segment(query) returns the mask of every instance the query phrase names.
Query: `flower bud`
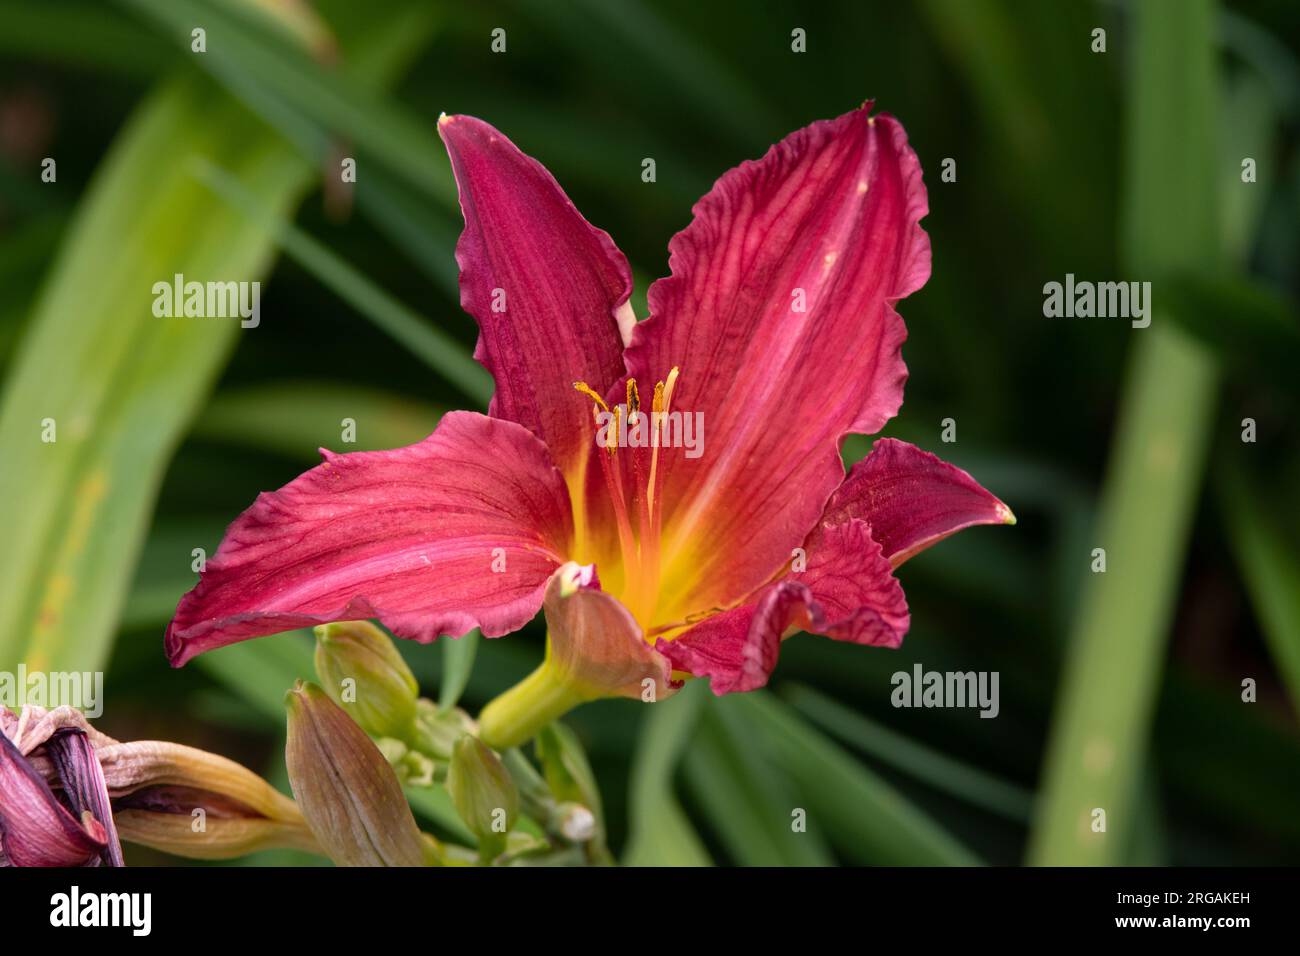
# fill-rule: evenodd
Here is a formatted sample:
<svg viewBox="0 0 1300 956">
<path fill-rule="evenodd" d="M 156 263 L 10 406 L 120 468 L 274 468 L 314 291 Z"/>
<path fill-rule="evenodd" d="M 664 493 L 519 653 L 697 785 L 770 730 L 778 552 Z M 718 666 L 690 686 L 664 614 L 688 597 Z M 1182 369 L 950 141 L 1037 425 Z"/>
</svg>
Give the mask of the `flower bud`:
<svg viewBox="0 0 1300 956">
<path fill-rule="evenodd" d="M 417 702 L 416 730 L 411 740 L 412 745 L 422 753 L 442 762 L 449 761 L 456 743 L 464 734 L 477 732 L 477 726 L 465 711 L 455 707 L 442 711 L 431 701 L 422 699 Z"/>
<path fill-rule="evenodd" d="M 419 691 L 418 684 L 393 642 L 383 631 L 368 621 L 345 621 L 315 627 L 317 641 L 315 659 L 317 674 L 326 692 L 370 735 L 404 739 L 409 735 L 416 717 L 416 703 Z"/>
<path fill-rule="evenodd" d="M 598 830 L 596 818 L 592 811 L 582 804 L 568 802 L 559 805 L 556 815 L 558 819 L 560 832 L 569 842 L 580 843 L 589 842 L 597 836 Z"/>
<path fill-rule="evenodd" d="M 395 773 L 375 743 L 319 686 L 301 681 L 286 696 L 288 727 L 286 763 L 292 788 L 302 812 L 320 844 L 335 863 L 348 866 L 422 866 L 425 860 L 425 845 Z"/>
<path fill-rule="evenodd" d="M 510 773 L 495 752 L 474 736 L 464 735 L 456 744 L 453 750 L 446 786 L 456 810 L 471 832 L 478 838 L 481 858 L 492 859 L 505 850 L 507 834 L 513 827 L 518 814 L 519 794 Z"/>
</svg>

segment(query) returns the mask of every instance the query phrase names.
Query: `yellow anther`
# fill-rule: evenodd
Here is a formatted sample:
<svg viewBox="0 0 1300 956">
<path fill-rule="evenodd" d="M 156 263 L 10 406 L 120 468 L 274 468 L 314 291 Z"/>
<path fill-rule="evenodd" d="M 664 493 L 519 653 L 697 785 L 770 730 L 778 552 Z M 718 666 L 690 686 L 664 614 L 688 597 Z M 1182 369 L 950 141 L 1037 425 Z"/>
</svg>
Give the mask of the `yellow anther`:
<svg viewBox="0 0 1300 956">
<path fill-rule="evenodd" d="M 652 403 L 652 413 L 659 414 L 664 412 L 664 396 L 665 386 L 664 382 L 660 381 L 655 385 Z"/>
<path fill-rule="evenodd" d="M 596 392 L 586 383 L 581 381 L 573 382 L 574 389 L 594 400 L 602 410 L 609 413 L 609 407 L 600 395 Z"/>
<path fill-rule="evenodd" d="M 629 378 L 626 387 L 626 402 L 629 415 L 639 412 L 639 391 L 635 379 Z"/>
</svg>

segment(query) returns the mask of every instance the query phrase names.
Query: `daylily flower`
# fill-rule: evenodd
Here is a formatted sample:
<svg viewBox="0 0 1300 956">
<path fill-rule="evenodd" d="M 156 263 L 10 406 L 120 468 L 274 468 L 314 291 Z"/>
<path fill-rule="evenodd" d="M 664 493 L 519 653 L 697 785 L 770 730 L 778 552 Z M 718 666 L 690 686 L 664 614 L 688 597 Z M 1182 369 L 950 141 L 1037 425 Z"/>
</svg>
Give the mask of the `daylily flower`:
<svg viewBox="0 0 1300 956">
<path fill-rule="evenodd" d="M 637 322 L 630 305 L 631 271 L 609 235 L 586 222 L 546 169 L 491 126 L 470 116 L 444 116 L 438 121 L 458 185 L 466 226 L 457 247 L 463 305 L 481 329 L 476 356 L 496 379 L 489 415 L 452 411 L 425 442 L 392 451 L 324 455 L 324 463 L 256 502 L 234 522 L 196 587 L 182 599 L 166 635 L 166 651 L 176 667 L 201 652 L 255 636 L 336 620 L 376 617 L 398 636 L 426 642 L 478 628 L 490 638 L 521 628 L 544 606 L 550 642 L 546 664 L 481 714 L 481 737 L 496 748 L 518 743 L 578 701 L 612 694 L 662 700 L 687 676 L 708 676 L 716 694 L 759 688 L 767 681 L 784 638 L 801 629 L 860 644 L 895 647 L 908 629 L 910 614 L 893 568 L 927 546 L 971 524 L 1011 523 L 1011 511 L 964 472 L 907 443 L 884 439 L 845 477 L 839 446 L 847 433 L 874 434 L 899 410 L 907 372 L 900 353 L 907 330 L 893 306 L 928 280 L 931 250 L 919 222 L 929 211 L 919 163 L 898 121 L 868 105 L 834 119 L 813 123 L 724 175 L 693 209 L 694 220 L 670 242 L 670 275 L 649 287 L 647 319 Z M 703 449 L 673 447 L 670 418 L 650 418 L 651 447 L 616 447 L 614 439 L 646 413 L 681 412 L 708 426 Z"/>
</svg>

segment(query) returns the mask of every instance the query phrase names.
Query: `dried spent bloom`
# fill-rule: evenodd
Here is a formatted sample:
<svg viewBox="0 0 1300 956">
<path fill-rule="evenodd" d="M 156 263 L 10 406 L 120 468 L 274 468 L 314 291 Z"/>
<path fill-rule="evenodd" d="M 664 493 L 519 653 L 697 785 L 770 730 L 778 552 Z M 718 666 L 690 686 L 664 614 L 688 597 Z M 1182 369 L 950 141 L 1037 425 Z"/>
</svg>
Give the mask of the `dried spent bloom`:
<svg viewBox="0 0 1300 956">
<path fill-rule="evenodd" d="M 97 751 L 113 799 L 114 815 L 122 839 L 193 859 L 229 859 L 270 848 L 289 848 L 321 853 L 320 847 L 295 802 L 235 761 L 191 747 L 162 741 L 137 741 L 104 747 Z"/>
<path fill-rule="evenodd" d="M 120 847 L 108 848 L 117 841 L 108 831 L 112 824 L 110 816 L 98 817 L 88 808 L 76 814 L 58 798 L 43 776 L 4 733 L 0 733 L 0 864 L 17 866 L 55 867 L 98 865 L 107 855 L 120 866 Z M 69 753 L 59 758 L 60 763 L 80 758 Z M 78 731 L 62 731 L 65 736 Z"/>
<path fill-rule="evenodd" d="M 94 729 L 80 712 L 67 706 L 50 710 L 28 705 L 19 715 L 0 707 L 0 746 L 5 754 L 0 767 L 0 841 L 5 858 L 16 865 L 73 865 L 77 863 L 123 865 L 118 839 L 197 859 L 229 859 L 267 848 L 293 848 L 320 853 L 320 848 L 295 804 L 255 774 L 231 760 L 191 747 L 163 741 L 119 742 Z"/>
</svg>

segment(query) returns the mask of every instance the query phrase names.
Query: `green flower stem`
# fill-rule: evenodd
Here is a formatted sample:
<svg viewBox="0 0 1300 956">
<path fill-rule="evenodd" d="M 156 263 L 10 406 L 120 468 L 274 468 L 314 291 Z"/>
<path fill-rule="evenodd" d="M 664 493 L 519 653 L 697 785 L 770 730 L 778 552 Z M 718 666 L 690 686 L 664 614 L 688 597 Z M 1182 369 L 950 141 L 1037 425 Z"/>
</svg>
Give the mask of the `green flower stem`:
<svg viewBox="0 0 1300 956">
<path fill-rule="evenodd" d="M 484 708 L 479 717 L 480 739 L 498 751 L 504 751 L 527 742 L 546 725 L 562 716 L 574 707 L 591 697 L 558 671 L 549 657 L 526 678 L 493 700 Z"/>
</svg>

